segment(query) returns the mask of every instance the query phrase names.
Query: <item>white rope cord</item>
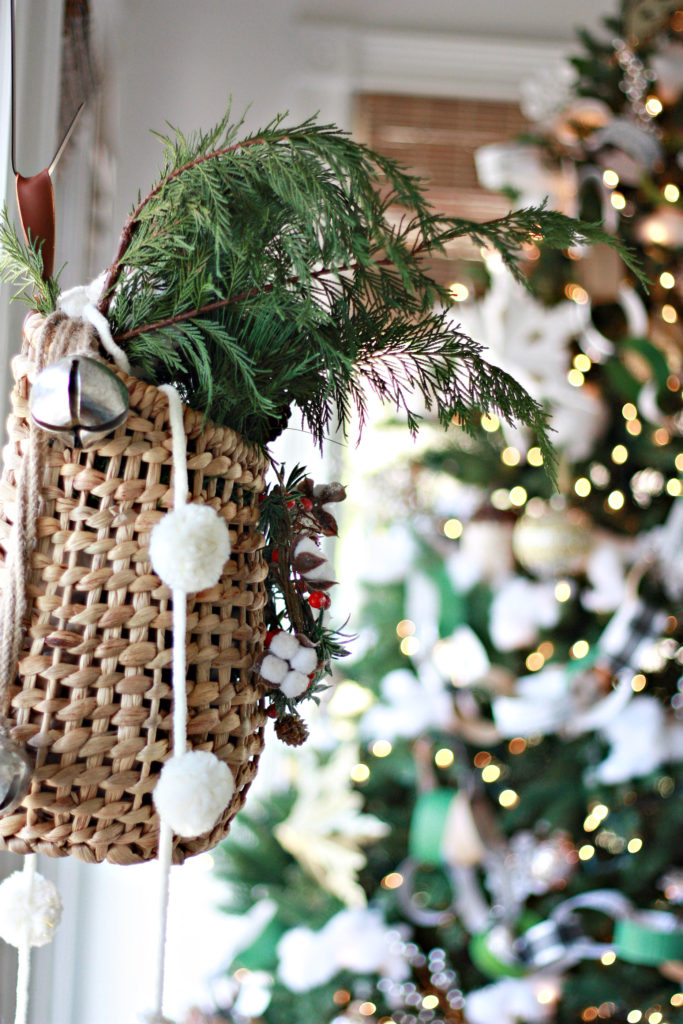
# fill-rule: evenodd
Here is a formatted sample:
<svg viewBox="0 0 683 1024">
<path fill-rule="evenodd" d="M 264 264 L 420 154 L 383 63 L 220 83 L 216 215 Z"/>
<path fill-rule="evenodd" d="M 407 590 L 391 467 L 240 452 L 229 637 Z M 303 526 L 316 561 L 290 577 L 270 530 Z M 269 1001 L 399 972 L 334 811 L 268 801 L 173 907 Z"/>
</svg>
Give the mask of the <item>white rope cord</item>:
<svg viewBox="0 0 683 1024">
<path fill-rule="evenodd" d="M 163 996 L 165 976 L 165 961 L 168 915 L 170 876 L 170 869 L 172 865 L 173 833 L 170 827 L 161 822 L 160 828 L 158 858 L 159 870 L 158 943 L 154 995 L 154 1012 L 145 1017 L 146 1024 L 156 1024 L 164 1021 L 163 1012 Z"/>
<path fill-rule="evenodd" d="M 186 443 L 183 418 L 183 406 L 177 390 L 169 384 L 159 386 L 159 390 L 167 396 L 169 404 L 169 415 L 172 443 L 172 456 L 174 479 L 174 509 L 179 508 L 187 503 L 187 495 L 189 487 L 186 454 Z"/>
<path fill-rule="evenodd" d="M 172 680 L 173 702 L 173 758 L 178 758 L 185 752 L 187 740 L 186 640 L 187 606 L 187 596 L 185 590 L 173 588 L 172 592 L 173 638 Z M 163 999 L 170 877 L 172 863 L 173 831 L 168 825 L 161 822 L 158 853 L 160 884 L 159 924 L 154 1011 L 145 1018 L 147 1024 L 163 1024 L 168 1020 L 163 1015 Z M 171 431 L 174 484 L 174 506 L 176 510 L 187 503 L 188 483 L 186 441 L 183 420 L 183 407 L 176 389 L 170 385 L 164 385 L 158 388 L 166 394 L 169 404 L 169 418 Z"/>
<path fill-rule="evenodd" d="M 125 353 L 114 341 L 109 324 L 106 318 L 96 307 L 96 303 L 99 299 L 103 280 L 103 274 L 88 285 L 77 286 L 61 293 L 58 299 L 58 308 L 72 317 L 80 317 L 88 321 L 96 330 L 103 348 L 111 357 L 116 366 L 124 373 L 130 374 L 130 363 Z"/>
<path fill-rule="evenodd" d="M 16 992 L 15 1017 L 14 1024 L 26 1024 L 28 1011 L 31 951 L 30 936 L 31 922 L 27 913 L 24 929 L 24 935 L 21 943 L 18 948 L 18 962 Z M 25 857 L 23 869 L 24 875 L 28 882 L 27 901 L 30 905 L 37 858 L 35 854 L 30 854 Z"/>
</svg>

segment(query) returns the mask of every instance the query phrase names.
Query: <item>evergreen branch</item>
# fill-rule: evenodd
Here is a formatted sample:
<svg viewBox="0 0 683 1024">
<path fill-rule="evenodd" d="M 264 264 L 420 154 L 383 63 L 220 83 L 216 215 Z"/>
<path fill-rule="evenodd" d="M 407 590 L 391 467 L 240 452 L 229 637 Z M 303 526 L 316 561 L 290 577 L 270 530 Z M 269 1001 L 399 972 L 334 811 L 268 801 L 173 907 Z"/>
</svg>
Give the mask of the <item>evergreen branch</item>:
<svg viewBox="0 0 683 1024">
<path fill-rule="evenodd" d="M 226 422 L 252 440 L 265 444 L 280 431 L 294 405 L 319 444 L 336 417 L 344 431 L 355 409 L 364 422 L 367 385 L 406 413 L 410 429 L 416 429 L 421 411 L 411 407 L 415 399 L 446 424 L 456 415 L 469 425 L 475 410 L 497 410 L 505 419 L 516 417 L 539 432 L 539 443 L 549 457 L 545 414 L 499 370 L 486 365 L 472 341 L 451 330 L 436 309 L 449 303 L 447 291 L 425 271 L 424 258 L 462 235 L 496 249 L 517 278 L 523 277 L 517 262 L 522 245 L 539 240 L 564 248 L 585 240 L 615 242 L 594 225 L 579 223 L 542 207 L 518 211 L 484 224 L 436 215 L 425 198 L 424 184 L 393 162 L 356 143 L 336 127 L 308 122 L 284 130 L 281 117 L 241 142 L 226 118 L 211 131 L 188 139 L 178 133 L 165 140 L 166 163 L 159 181 L 133 211 L 109 274 L 105 297 L 114 334 L 132 359 L 156 383 L 175 379 L 189 402 L 219 422 Z M 406 211 L 397 225 L 396 203 Z"/>
<path fill-rule="evenodd" d="M 514 278 L 530 288 L 528 280 L 517 263 L 517 255 L 522 246 L 531 242 L 540 243 L 554 249 L 566 249 L 576 245 L 593 245 L 601 243 L 614 249 L 643 286 L 647 287 L 648 282 L 636 253 L 621 240 L 605 231 L 599 223 L 591 223 L 574 219 L 553 210 L 547 210 L 545 203 L 540 207 L 530 207 L 510 213 L 499 219 L 481 223 L 458 219 L 442 222 L 448 226 L 440 238 L 444 244 L 457 237 L 467 236 L 477 245 L 493 248 L 498 251 Z"/>
<path fill-rule="evenodd" d="M 54 311 L 59 293 L 58 274 L 43 280 L 43 261 L 41 249 L 42 243 L 37 243 L 30 237 L 27 245 L 20 239 L 14 226 L 10 223 L 6 206 L 4 206 L 0 220 L 0 280 L 6 283 L 18 285 L 21 290 L 12 297 L 11 301 L 18 300 L 46 315 Z M 33 289 L 29 294 L 27 289 Z"/>
<path fill-rule="evenodd" d="M 568 248 L 575 245 L 603 243 L 616 250 L 644 287 L 648 285 L 638 257 L 634 250 L 603 230 L 600 225 L 574 220 L 542 206 L 513 212 L 502 218 L 486 222 L 473 222 L 461 219 L 439 220 L 446 228 L 440 237 L 441 245 L 456 238 L 467 236 L 477 244 L 495 248 L 501 255 L 515 278 L 527 287 L 531 287 L 525 274 L 521 271 L 515 255 L 526 244 L 532 241 L 545 243 L 552 248 Z M 237 303 L 242 303 L 256 298 L 260 289 L 222 298 L 151 323 L 144 324 L 117 335 L 117 342 L 124 343 L 143 333 L 149 333 L 220 310 Z M 323 280 L 345 272 L 356 273 L 362 266 L 356 262 L 333 268 L 321 268 L 310 273 L 311 280 Z M 425 284 L 430 283 L 434 290 L 432 301 L 448 301 L 448 291 L 426 277 Z M 412 256 L 417 257 L 431 251 L 424 240 L 412 247 Z M 374 267 L 396 267 L 396 260 L 388 257 L 374 261 Z M 285 281 L 286 286 L 300 283 L 299 275 L 291 275 Z M 272 282 L 264 285 L 262 290 L 271 291 L 277 286 Z M 411 224 L 405 231 L 406 236 L 412 233 L 415 227 Z"/>
<path fill-rule="evenodd" d="M 182 174 L 207 161 L 219 158 L 237 150 L 265 141 L 258 136 L 233 145 L 225 146 L 208 153 L 198 155 L 171 171 L 153 187 L 146 197 L 141 200 L 125 222 L 120 238 L 118 247 L 114 260 L 106 272 L 101 299 L 99 305 L 100 312 L 106 314 L 115 288 L 123 267 L 123 258 L 132 240 L 133 235 L 144 209 L 162 190 L 166 186 Z"/>
</svg>

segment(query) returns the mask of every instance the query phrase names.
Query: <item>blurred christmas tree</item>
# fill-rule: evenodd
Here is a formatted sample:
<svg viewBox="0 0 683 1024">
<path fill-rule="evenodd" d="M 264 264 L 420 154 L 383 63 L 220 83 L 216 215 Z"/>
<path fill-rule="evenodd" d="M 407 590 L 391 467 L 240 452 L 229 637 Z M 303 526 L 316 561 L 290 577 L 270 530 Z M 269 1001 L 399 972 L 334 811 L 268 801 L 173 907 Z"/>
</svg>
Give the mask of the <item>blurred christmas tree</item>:
<svg viewBox="0 0 683 1024">
<path fill-rule="evenodd" d="M 548 195 L 568 213 L 601 220 L 639 251 L 652 284 L 647 293 L 607 251 L 526 252 L 537 299 L 502 273 L 493 256 L 485 254 L 488 286 L 476 303 L 456 307 L 452 317 L 491 347 L 491 356 L 552 409 L 560 460 L 560 494 L 551 493 L 539 449 L 486 416 L 479 437 L 437 438 L 411 461 L 384 465 L 372 482 L 379 531 L 370 536 L 367 520 L 347 541 L 368 571 L 359 656 L 336 689 L 293 783 L 245 813 L 221 853 L 221 869 L 233 884 L 230 910 L 255 914 L 253 933 L 233 966 L 233 994 L 217 1019 L 288 1024 L 359 1022 L 412 1024 L 603 1021 L 664 1024 L 683 1019 L 683 866 L 680 859 L 683 757 L 680 627 L 683 523 L 681 432 L 683 189 L 683 10 L 638 0 L 598 38 L 582 34 L 583 54 L 546 81 L 529 84 L 525 102 L 534 135 L 479 154 L 483 184 L 507 186 L 523 202 Z M 357 737 L 330 754 L 334 737 Z M 385 457 L 393 445 L 389 434 L 378 445 Z"/>
</svg>

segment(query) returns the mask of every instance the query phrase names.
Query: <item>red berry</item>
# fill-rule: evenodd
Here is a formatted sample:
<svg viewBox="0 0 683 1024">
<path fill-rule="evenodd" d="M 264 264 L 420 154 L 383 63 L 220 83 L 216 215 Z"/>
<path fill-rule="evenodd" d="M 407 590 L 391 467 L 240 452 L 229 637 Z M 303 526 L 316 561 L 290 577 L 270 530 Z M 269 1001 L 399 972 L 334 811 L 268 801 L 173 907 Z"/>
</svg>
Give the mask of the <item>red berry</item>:
<svg viewBox="0 0 683 1024">
<path fill-rule="evenodd" d="M 289 509 L 293 508 L 296 504 L 294 500 L 290 500 L 286 502 L 286 507 Z"/>
<path fill-rule="evenodd" d="M 303 497 L 300 502 L 301 506 L 304 510 L 308 512 L 312 510 L 313 506 L 313 501 L 307 497 Z"/>
<path fill-rule="evenodd" d="M 280 563 L 279 562 L 279 552 L 277 548 L 274 548 L 271 554 L 271 561 L 276 564 Z"/>
<path fill-rule="evenodd" d="M 320 591 L 315 591 L 310 594 L 308 601 L 309 605 L 316 609 L 328 609 L 331 604 L 331 598 L 327 593 Z"/>
<path fill-rule="evenodd" d="M 275 705 L 271 703 L 266 709 L 266 715 L 271 718 L 278 718 L 278 711 Z"/>
</svg>

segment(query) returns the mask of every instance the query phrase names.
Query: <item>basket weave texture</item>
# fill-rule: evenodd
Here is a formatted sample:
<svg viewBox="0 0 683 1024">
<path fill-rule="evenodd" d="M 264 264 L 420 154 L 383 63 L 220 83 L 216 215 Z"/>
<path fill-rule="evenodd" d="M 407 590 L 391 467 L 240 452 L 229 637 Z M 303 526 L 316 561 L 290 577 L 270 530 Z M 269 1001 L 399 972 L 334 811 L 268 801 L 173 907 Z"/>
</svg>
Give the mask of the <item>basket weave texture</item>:
<svg viewBox="0 0 683 1024">
<path fill-rule="evenodd" d="M 60 856 L 71 854 L 87 862 L 136 863 L 156 856 L 159 824 L 151 798 L 162 764 L 171 754 L 172 704 L 171 692 L 172 624 L 171 592 L 153 572 L 148 555 L 149 530 L 173 504 L 171 442 L 167 397 L 155 387 L 119 372 L 131 395 L 128 421 L 92 450 L 71 449 L 51 439 L 45 460 L 37 545 L 32 557 L 28 594 L 31 613 L 8 710 L 11 737 L 36 755 L 32 789 L 18 810 L 0 819 L 0 849 Z M 210 750 L 229 765 L 235 780 L 235 796 L 213 829 L 196 839 L 174 838 L 174 862 L 212 847 L 225 836 L 255 774 L 263 742 L 263 689 L 253 681 L 251 667 L 263 647 L 266 564 L 262 555 L 263 539 L 257 529 L 259 493 L 264 489 L 265 456 L 230 429 L 205 422 L 200 412 L 185 408 L 190 500 L 213 507 L 227 521 L 233 551 L 217 586 L 187 597 L 187 652 L 188 742 L 193 749 Z M 0 570 L 16 508 L 16 483 L 29 432 L 28 403 L 32 357 L 44 319 L 31 313 L 25 322 L 22 355 L 14 360 L 15 383 L 0 492 Z"/>
</svg>

